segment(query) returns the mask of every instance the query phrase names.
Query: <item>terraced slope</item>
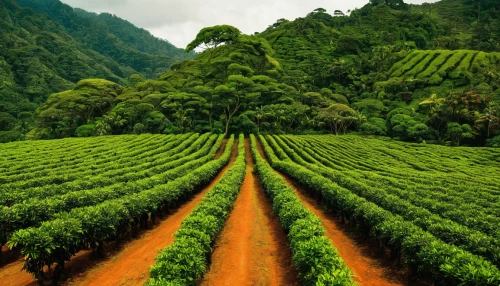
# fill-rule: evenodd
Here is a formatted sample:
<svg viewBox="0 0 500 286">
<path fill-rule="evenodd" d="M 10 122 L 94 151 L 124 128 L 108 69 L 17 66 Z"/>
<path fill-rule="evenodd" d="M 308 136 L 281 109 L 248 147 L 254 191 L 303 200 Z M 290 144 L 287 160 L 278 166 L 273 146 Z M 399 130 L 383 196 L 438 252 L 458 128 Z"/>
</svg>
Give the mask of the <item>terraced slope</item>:
<svg viewBox="0 0 500 286">
<path fill-rule="evenodd" d="M 425 50 L 416 50 L 397 63 L 389 70 L 388 75 L 392 78 L 399 78 L 397 77 L 407 78 L 411 77 L 425 82 L 432 85 L 439 85 L 446 79 L 456 79 L 466 75 L 477 76 L 484 76 L 488 77 L 491 73 L 500 71 L 500 53 L 487 53 L 478 51 L 466 50 L 435 50 L 431 51 Z"/>
</svg>

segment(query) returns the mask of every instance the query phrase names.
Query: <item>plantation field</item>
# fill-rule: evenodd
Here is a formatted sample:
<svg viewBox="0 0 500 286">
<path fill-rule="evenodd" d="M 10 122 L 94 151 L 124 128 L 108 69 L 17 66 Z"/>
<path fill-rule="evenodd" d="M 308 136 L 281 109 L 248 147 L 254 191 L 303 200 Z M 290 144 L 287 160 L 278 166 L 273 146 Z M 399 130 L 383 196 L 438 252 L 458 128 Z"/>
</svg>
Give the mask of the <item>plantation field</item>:
<svg viewBox="0 0 500 286">
<path fill-rule="evenodd" d="M 493 149 L 466 149 L 416 145 L 367 139 L 350 136 L 339 137 L 322 136 L 260 136 L 274 167 L 300 183 L 344 220 L 369 233 L 383 245 L 403 258 L 410 272 L 420 273 L 426 280 L 437 281 L 451 285 L 495 285 L 499 283 L 500 273 L 498 269 L 500 256 L 500 176 L 500 151 Z"/>
<path fill-rule="evenodd" d="M 418 282 L 445 285 L 500 285 L 500 153 L 498 149 L 458 148 L 397 142 L 354 136 L 316 136 L 274 135 L 224 138 L 221 134 L 191 134 L 179 135 L 130 135 L 0 144 L 0 240 L 3 252 L 0 263 L 0 280 L 2 285 L 28 285 L 36 280 L 48 284 L 58 280 L 65 285 L 243 285 L 406 285 Z"/>
<path fill-rule="evenodd" d="M 442 83 L 444 79 L 449 78 L 457 79 L 463 76 L 464 72 L 475 73 L 482 73 L 486 74 L 492 71 L 498 71 L 498 66 L 500 62 L 500 53 L 490 53 L 468 50 L 419 50 L 410 53 L 405 58 L 398 62 L 389 70 L 388 75 L 391 77 L 412 77 L 426 82 L 432 85 L 438 85 Z"/>
</svg>

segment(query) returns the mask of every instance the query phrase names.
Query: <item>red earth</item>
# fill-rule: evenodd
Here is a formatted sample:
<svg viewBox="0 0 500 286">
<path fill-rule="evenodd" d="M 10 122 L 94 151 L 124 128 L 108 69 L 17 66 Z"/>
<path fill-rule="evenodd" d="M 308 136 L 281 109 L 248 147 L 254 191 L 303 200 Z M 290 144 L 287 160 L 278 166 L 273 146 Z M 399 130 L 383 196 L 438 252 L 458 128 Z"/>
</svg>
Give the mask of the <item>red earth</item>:
<svg viewBox="0 0 500 286">
<path fill-rule="evenodd" d="M 245 144 L 247 165 L 246 174 L 240 193 L 234 204 L 234 208 L 230 214 L 223 230 L 217 240 L 215 250 L 212 256 L 212 264 L 209 271 L 205 275 L 200 284 L 205 286 L 210 285 L 299 285 L 296 272 L 291 263 L 291 255 L 286 235 L 273 212 L 269 201 L 258 178 L 253 173 L 254 163 L 251 155 L 250 144 L 247 138 Z"/>
<path fill-rule="evenodd" d="M 153 229 L 143 232 L 139 238 L 131 240 L 117 250 L 114 249 L 114 243 L 107 244 L 105 248 L 107 258 L 103 260 L 97 260 L 93 259 L 90 251 L 81 251 L 66 264 L 65 273 L 69 278 L 60 284 L 65 285 L 143 285 L 149 278 L 149 267 L 155 263 L 154 259 L 159 251 L 169 246 L 175 240 L 173 235 L 180 227 L 182 222 L 200 202 L 205 194 L 216 185 L 228 169 L 233 165 L 237 155 L 237 141 L 232 146 L 231 158 L 228 165 L 223 168 L 212 182 L 188 202 L 181 206 L 165 219 L 160 221 Z M 20 258 L 0 268 L 0 285 L 5 286 L 38 285 L 37 280 L 33 279 L 31 275 L 22 270 L 24 259 Z M 225 148 L 228 140 L 224 140 L 220 150 Z M 217 158 L 221 155 L 223 151 L 218 151 Z"/>
<path fill-rule="evenodd" d="M 354 279 L 357 284 L 362 286 L 397 285 L 405 285 L 407 280 L 404 272 L 395 267 L 367 244 L 356 238 L 354 234 L 347 230 L 340 220 L 325 212 L 320 204 L 319 204 L 311 197 L 307 193 L 301 186 L 296 183 L 283 173 L 276 171 L 296 193 L 306 207 L 317 216 L 320 218 L 326 230 L 326 236 L 331 240 L 332 244 L 338 251 L 339 255 L 344 261 L 348 268 L 352 270 L 354 274 Z M 266 157 L 260 142 L 257 142 L 258 149 L 262 157 L 267 161 Z"/>
</svg>

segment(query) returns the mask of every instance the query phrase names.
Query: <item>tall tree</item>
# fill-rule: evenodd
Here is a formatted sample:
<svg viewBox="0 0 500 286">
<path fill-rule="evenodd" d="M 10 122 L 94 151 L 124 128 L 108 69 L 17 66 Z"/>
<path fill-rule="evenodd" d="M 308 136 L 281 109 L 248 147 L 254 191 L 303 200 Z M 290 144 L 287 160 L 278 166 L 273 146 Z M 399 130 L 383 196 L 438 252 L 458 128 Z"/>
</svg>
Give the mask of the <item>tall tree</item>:
<svg viewBox="0 0 500 286">
<path fill-rule="evenodd" d="M 356 111 L 352 109 L 346 105 L 342 104 L 335 104 L 327 108 L 321 109 L 318 114 L 317 119 L 329 127 L 330 131 L 338 135 L 341 133 L 345 133 L 350 126 L 355 123 L 357 118 Z"/>
<path fill-rule="evenodd" d="M 232 26 L 228 25 L 219 25 L 216 26 L 204 28 L 199 32 L 194 40 L 190 43 L 188 45 L 185 50 L 186 53 L 190 52 L 202 45 L 204 45 L 204 48 L 208 51 L 210 55 L 209 62 L 213 56 L 213 53 L 217 47 L 225 43 L 230 44 L 235 42 L 242 33 L 236 28 Z"/>
</svg>

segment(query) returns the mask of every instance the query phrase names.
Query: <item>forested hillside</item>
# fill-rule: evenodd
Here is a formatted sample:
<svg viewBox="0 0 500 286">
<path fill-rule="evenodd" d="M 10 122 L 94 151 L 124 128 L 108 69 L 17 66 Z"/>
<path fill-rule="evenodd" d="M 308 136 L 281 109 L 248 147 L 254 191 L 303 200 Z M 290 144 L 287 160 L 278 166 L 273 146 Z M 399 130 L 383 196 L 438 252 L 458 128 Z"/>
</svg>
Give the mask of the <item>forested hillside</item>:
<svg viewBox="0 0 500 286">
<path fill-rule="evenodd" d="M 256 35 L 243 35 L 237 28 L 226 25 L 204 28 L 185 50 L 191 53 L 196 46 L 206 48 L 202 54 L 172 66 L 172 70 L 154 79 L 135 76 L 129 80 L 130 86 L 94 79 L 81 82 L 76 88 L 61 94 L 54 94 L 36 113 L 36 128 L 29 134 L 28 138 L 52 138 L 147 132 L 158 133 L 208 132 L 283 133 L 342 133 L 354 131 L 364 134 L 390 136 L 407 141 L 496 146 L 500 144 L 500 71 L 498 67 L 499 38 L 494 27 L 498 22 L 498 4 L 479 1 L 444 1 L 432 4 L 409 5 L 400 0 L 372 0 L 362 8 L 351 11 L 328 11 L 321 8 L 293 21 L 281 19 Z M 115 26 L 110 15 L 100 15 L 109 27 Z M 449 10 L 454 10 L 456 21 L 451 18 Z M 133 35 L 128 43 L 134 46 Z"/>
<path fill-rule="evenodd" d="M 186 56 L 183 49 L 179 49 L 167 41 L 152 36 L 150 32 L 141 28 L 135 26 L 129 22 L 114 15 L 107 13 L 96 14 L 96 13 L 86 11 L 82 9 L 76 8 L 72 11 L 78 16 L 87 18 L 105 25 L 108 30 L 127 46 L 139 51 L 153 55 L 163 55 L 172 58 L 176 60 L 188 57 L 192 57 L 192 55 Z"/>
<path fill-rule="evenodd" d="M 58 1 L 39 1 L 40 6 L 48 9 L 42 13 L 37 12 L 30 8 L 22 8 L 19 4 L 27 5 L 29 1 L 1 0 L 0 6 L 0 142 L 15 140 L 23 137 L 33 126 L 33 114 L 37 107 L 47 99 L 50 94 L 73 88 L 77 82 L 83 79 L 96 77 L 127 85 L 128 76 L 139 73 L 146 77 L 152 77 L 167 70 L 172 63 L 185 56 L 182 50 L 174 47 L 167 42 L 153 37 L 149 33 L 115 17 L 110 20 L 91 20 L 79 15 L 85 12 L 76 11 Z M 63 26 L 52 16 L 44 13 L 50 11 L 61 17 L 66 14 L 69 18 L 65 18 L 75 29 L 79 28 L 82 34 L 78 35 L 75 31 Z M 142 51 L 141 44 L 135 46 L 131 43 L 140 37 L 144 44 L 155 49 Z M 114 30 L 119 35 L 129 34 L 128 42 L 122 41 L 120 37 L 113 34 Z M 98 39 L 109 39 L 111 43 L 101 43 Z M 94 15 L 99 19 L 108 17 Z M 125 55 L 126 61 L 120 60 Z M 95 31 L 92 36 L 89 31 Z M 94 46 L 91 41 L 96 41 Z"/>
<path fill-rule="evenodd" d="M 413 12 L 422 12 L 430 16 L 451 32 L 449 35 L 441 37 L 436 41 L 435 46 L 441 48 L 456 49 L 462 46 L 466 46 L 472 49 L 477 49 L 487 51 L 499 51 L 498 41 L 500 40 L 500 3 L 497 1 L 483 0 L 443 0 L 436 3 L 410 6 Z"/>
<path fill-rule="evenodd" d="M 152 77 L 163 72 L 167 71 L 169 66 L 176 61 L 182 59 L 184 56 L 183 50 L 177 48 L 168 42 L 156 38 L 146 31 L 137 27 L 126 21 L 108 14 L 99 15 L 87 12 L 81 9 L 75 9 L 57 0 L 16 0 L 21 6 L 31 8 L 40 13 L 45 13 L 64 27 L 69 34 L 80 42 L 98 52 L 113 59 L 122 65 L 130 67 L 139 72 L 144 74 L 148 77 Z"/>
</svg>

